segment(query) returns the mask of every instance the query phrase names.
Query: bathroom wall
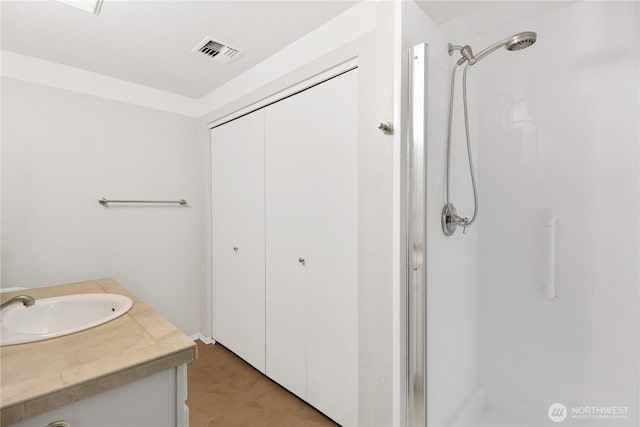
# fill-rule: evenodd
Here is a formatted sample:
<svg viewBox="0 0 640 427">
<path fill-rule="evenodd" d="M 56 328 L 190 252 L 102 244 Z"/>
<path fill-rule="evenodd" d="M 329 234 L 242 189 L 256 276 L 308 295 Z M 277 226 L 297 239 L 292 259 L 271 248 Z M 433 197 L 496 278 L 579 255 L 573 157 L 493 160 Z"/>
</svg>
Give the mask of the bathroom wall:
<svg viewBox="0 0 640 427">
<path fill-rule="evenodd" d="M 437 26 L 415 2 L 403 2 L 402 24 L 403 28 L 403 48 L 408 49 L 419 43 L 428 43 L 427 103 L 426 178 L 426 211 L 427 361 L 427 416 L 429 425 L 440 426 L 449 422 L 465 399 L 474 390 L 476 379 L 476 306 L 477 232 L 471 227 L 465 236 L 459 228 L 451 238 L 444 236 L 441 226 L 441 212 L 446 200 L 444 187 L 450 76 L 454 59 L 448 55 L 447 44 L 475 44 L 476 38 L 463 20 L 459 19 Z M 473 211 L 473 197 L 468 172 L 462 121 L 462 104 L 458 101 L 455 105 L 456 131 L 453 135 L 451 196 L 459 214 L 470 217 Z M 461 72 L 458 72 L 457 94 L 461 95 Z M 470 99 L 476 95 L 475 86 L 469 85 Z M 471 131 L 476 134 L 478 122 L 471 121 Z"/>
<path fill-rule="evenodd" d="M 629 406 L 628 417 L 617 420 L 566 420 L 569 425 L 638 425 L 639 337 L 640 313 L 638 281 L 639 239 L 639 95 L 638 76 L 639 4 L 635 2 L 581 2 L 484 36 L 478 46 L 485 46 L 514 33 L 526 30 L 538 32 L 538 43 L 521 52 L 496 52 L 479 64 L 470 79 L 480 85 L 479 114 L 481 128 L 479 168 L 481 209 L 478 227 L 478 384 L 486 392 L 487 404 L 511 415 L 512 419 L 536 425 L 551 425 L 546 409 L 555 401 L 570 406 Z M 543 216 L 548 213 L 558 216 L 556 266 L 558 300 L 545 299 L 542 288 Z"/>
<path fill-rule="evenodd" d="M 199 269 L 201 262 L 199 242 L 202 192 L 196 147 L 196 119 L 111 100 L 7 78 L 2 78 L 2 286 L 36 287 L 109 276 L 116 279 L 189 335 L 199 332 Z M 142 199 L 186 199 L 189 206 L 101 206 L 96 202 L 100 197 Z"/>
</svg>

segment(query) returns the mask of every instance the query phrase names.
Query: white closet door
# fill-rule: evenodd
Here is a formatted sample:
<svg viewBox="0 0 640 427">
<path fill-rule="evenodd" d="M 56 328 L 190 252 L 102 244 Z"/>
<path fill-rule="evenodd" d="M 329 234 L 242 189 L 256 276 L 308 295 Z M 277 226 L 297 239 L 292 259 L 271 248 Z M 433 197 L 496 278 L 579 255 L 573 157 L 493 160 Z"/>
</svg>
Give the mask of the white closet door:
<svg viewBox="0 0 640 427">
<path fill-rule="evenodd" d="M 267 375 L 300 396 L 343 425 L 357 425 L 358 334 L 357 328 L 357 71 L 352 71 L 268 107 L 265 118 L 267 266 Z M 306 260 L 303 266 L 298 260 L 300 256 Z"/>
<path fill-rule="evenodd" d="M 308 131 L 306 116 L 309 110 L 301 107 L 300 94 L 268 106 L 265 110 L 265 161 L 266 219 L 266 371 L 268 376 L 302 398 L 306 398 L 306 308 L 305 265 L 299 260 L 306 258 L 306 216 L 305 147 L 304 136 Z"/>
<path fill-rule="evenodd" d="M 213 337 L 262 372 L 265 372 L 265 261 L 264 184 L 264 111 L 260 110 L 212 130 L 212 237 L 213 291 Z"/>
<path fill-rule="evenodd" d="M 358 200 L 357 185 L 357 128 L 358 124 L 357 107 L 358 73 L 354 70 L 309 90 L 307 96 L 309 131 L 305 136 L 307 144 L 307 289 L 307 401 L 344 426 L 357 425 L 358 367 L 358 349 L 357 204 Z"/>
</svg>

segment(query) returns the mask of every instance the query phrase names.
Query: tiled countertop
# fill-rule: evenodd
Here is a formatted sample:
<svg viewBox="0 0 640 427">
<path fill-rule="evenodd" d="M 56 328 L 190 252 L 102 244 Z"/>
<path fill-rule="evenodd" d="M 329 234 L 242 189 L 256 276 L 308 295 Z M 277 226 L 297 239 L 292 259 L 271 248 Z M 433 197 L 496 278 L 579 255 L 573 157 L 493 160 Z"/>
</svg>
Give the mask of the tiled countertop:
<svg viewBox="0 0 640 427">
<path fill-rule="evenodd" d="M 128 313 L 108 323 L 80 332 L 44 341 L 0 347 L 0 419 L 3 426 L 49 411 L 56 408 L 194 360 L 196 356 L 196 346 L 190 339 L 169 322 L 111 278 L 3 293 L 1 297 L 2 302 L 20 294 L 26 294 L 38 299 L 71 294 L 94 293 L 114 293 L 129 296 L 135 304 Z"/>
</svg>

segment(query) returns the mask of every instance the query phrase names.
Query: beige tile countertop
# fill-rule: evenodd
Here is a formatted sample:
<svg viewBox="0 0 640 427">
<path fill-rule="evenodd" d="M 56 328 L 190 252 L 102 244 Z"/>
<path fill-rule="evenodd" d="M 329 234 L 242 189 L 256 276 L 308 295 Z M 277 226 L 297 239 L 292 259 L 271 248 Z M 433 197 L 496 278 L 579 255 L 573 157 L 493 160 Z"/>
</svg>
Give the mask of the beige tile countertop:
<svg viewBox="0 0 640 427">
<path fill-rule="evenodd" d="M 115 293 L 130 297 L 134 304 L 128 313 L 112 321 L 87 330 L 43 341 L 0 347 L 0 419 L 3 426 L 49 411 L 56 408 L 194 360 L 196 356 L 196 345 L 173 325 L 112 279 L 101 279 L 5 293 L 1 295 L 1 302 L 20 294 L 28 294 L 38 299 L 71 294 L 94 293 Z"/>
</svg>

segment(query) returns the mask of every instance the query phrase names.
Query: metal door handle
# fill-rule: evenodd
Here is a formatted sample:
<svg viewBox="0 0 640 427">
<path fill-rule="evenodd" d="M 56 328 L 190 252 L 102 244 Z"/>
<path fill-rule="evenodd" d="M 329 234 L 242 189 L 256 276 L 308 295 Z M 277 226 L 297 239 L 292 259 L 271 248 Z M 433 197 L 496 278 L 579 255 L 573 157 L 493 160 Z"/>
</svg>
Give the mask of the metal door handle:
<svg viewBox="0 0 640 427">
<path fill-rule="evenodd" d="M 382 122 L 377 125 L 377 128 L 381 131 L 386 135 L 392 135 L 394 130 L 393 125 L 391 122 Z"/>
<path fill-rule="evenodd" d="M 305 259 L 301 257 L 298 260 L 300 264 L 305 265 Z"/>
<path fill-rule="evenodd" d="M 238 252 L 238 248 L 239 247 L 235 246 L 233 247 L 233 251 L 237 253 Z"/>
</svg>

